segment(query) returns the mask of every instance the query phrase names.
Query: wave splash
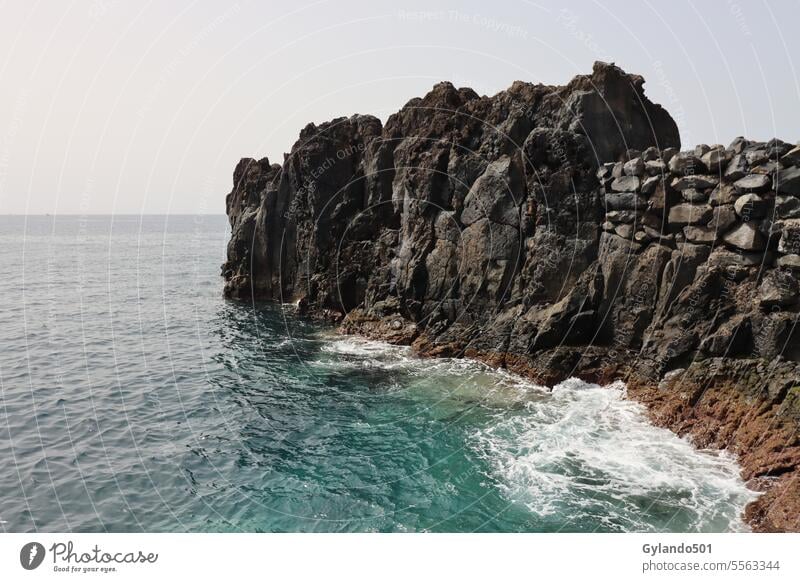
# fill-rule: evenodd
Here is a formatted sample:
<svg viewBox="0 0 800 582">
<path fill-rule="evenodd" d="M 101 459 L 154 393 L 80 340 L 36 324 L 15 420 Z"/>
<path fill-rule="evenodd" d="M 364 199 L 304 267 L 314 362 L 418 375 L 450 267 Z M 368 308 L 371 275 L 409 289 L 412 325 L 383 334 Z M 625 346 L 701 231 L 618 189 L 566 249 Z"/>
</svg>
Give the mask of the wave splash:
<svg viewBox="0 0 800 582">
<path fill-rule="evenodd" d="M 461 359 L 420 360 L 408 348 L 352 337 L 331 337 L 324 347 L 324 364 L 345 370 L 359 367 L 401 370 L 408 375 L 401 388 L 409 392 L 427 391 L 432 407 L 478 406 L 486 411 L 486 421 L 469 431 L 466 446 L 487 466 L 486 475 L 511 503 L 525 506 L 537 528 L 549 522 L 558 531 L 747 531 L 740 515 L 744 506 L 758 495 L 745 487 L 734 459 L 728 453 L 696 449 L 690 441 L 649 423 L 642 405 L 626 399 L 622 382 L 603 387 L 573 378 L 548 389 L 501 370 L 495 370 L 478 362 Z"/>
</svg>

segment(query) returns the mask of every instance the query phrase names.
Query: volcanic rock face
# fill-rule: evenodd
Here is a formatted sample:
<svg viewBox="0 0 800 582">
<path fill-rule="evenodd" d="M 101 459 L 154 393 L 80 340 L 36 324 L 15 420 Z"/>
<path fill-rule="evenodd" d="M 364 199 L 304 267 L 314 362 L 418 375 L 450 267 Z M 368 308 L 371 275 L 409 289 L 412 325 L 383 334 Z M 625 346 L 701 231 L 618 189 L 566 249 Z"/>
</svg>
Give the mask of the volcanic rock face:
<svg viewBox="0 0 800 582">
<path fill-rule="evenodd" d="M 776 139 L 762 144 L 739 138 L 729 146 L 701 146 L 681 153 L 677 127 L 668 113 L 645 97 L 642 78 L 598 62 L 591 73 L 560 87 L 518 83 L 490 98 L 440 82 L 424 97 L 411 100 L 383 126 L 377 118 L 359 115 L 305 128 L 281 166 L 246 158 L 237 165 L 226 207 L 233 231 L 223 272 L 228 297 L 298 302 L 301 312 L 338 321 L 345 331 L 412 345 L 423 355 L 470 356 L 551 383 L 573 375 L 596 381 L 628 379 L 632 395 L 651 405 L 655 421 L 683 433 L 706 434 L 710 426 L 726 427 L 706 442 L 740 452 L 747 477 L 779 487 L 760 499 L 794 498 L 800 510 L 796 469 L 800 464 L 797 430 L 800 406 L 795 396 L 800 356 L 800 332 L 796 331 L 800 246 L 800 150 Z M 789 518 L 782 507 L 763 501 L 747 515 L 758 530 L 800 529 L 800 511 Z M 759 439 L 730 427 L 751 415 L 786 438 L 779 454 L 774 439 Z M 655 388 L 666 373 L 682 370 L 665 391 Z"/>
</svg>

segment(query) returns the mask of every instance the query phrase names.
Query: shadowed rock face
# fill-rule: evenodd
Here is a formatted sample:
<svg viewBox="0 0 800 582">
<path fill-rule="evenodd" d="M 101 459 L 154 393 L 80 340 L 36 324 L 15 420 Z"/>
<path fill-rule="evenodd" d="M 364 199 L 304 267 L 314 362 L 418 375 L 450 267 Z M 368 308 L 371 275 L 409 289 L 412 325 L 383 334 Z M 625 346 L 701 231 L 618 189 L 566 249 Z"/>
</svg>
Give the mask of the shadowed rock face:
<svg viewBox="0 0 800 582">
<path fill-rule="evenodd" d="M 227 297 L 297 302 L 302 313 L 339 322 L 343 331 L 413 346 L 420 355 L 471 356 L 550 384 L 574 375 L 592 381 L 627 380 L 631 395 L 648 404 L 656 422 L 711 445 L 738 452 L 746 477 L 771 491 L 748 509 L 748 519 L 759 530 L 800 529 L 799 446 L 797 438 L 800 334 L 796 333 L 800 252 L 800 149 L 778 140 L 762 143 L 738 139 L 728 147 L 702 146 L 681 153 L 677 126 L 666 111 L 645 97 L 642 78 L 605 63 L 596 63 L 593 72 L 559 87 L 518 82 L 491 98 L 441 82 L 422 98 L 414 98 L 384 124 L 363 114 L 305 127 L 281 166 L 245 158 L 235 168 L 233 189 L 226 199 L 232 234 L 223 271 Z M 757 439 L 769 427 L 786 442 L 778 453 L 775 439 Z M 794 500 L 788 510 L 773 499 Z M 761 431 L 737 429 L 742 422 Z"/>
<path fill-rule="evenodd" d="M 470 321 L 508 303 L 525 299 L 530 285 L 537 287 L 533 295 L 552 299 L 596 255 L 602 203 L 598 197 L 594 172 L 599 162 L 619 159 L 630 148 L 679 146 L 678 130 L 667 113 L 644 96 L 641 77 L 628 75 L 613 65 L 597 63 L 592 75 L 576 77 L 564 88 L 518 82 L 494 97 L 480 97 L 473 91 L 440 82 L 425 97 L 413 99 L 382 126 L 378 119 L 360 115 L 305 127 L 281 168 L 264 160 L 242 159 L 234 172 L 234 188 L 226 200 L 233 233 L 224 270 L 226 295 L 293 302 L 302 299 L 311 311 L 345 314 L 359 305 L 369 309 L 387 300 L 397 303 L 401 314 L 412 321 L 430 321 L 435 312 L 466 312 Z M 545 251 L 554 263 L 536 265 Z M 567 258 L 566 246 L 576 252 Z"/>
</svg>

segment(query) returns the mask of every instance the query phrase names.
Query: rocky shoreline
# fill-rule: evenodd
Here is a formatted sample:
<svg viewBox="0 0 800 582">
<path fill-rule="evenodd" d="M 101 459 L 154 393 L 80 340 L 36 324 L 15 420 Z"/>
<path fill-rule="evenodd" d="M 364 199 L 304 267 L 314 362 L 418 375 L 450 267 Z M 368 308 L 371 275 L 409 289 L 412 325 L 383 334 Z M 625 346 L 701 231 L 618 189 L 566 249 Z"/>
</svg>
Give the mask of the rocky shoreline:
<svg viewBox="0 0 800 582">
<path fill-rule="evenodd" d="M 579 76 L 563 87 L 518 82 L 491 98 L 442 82 L 423 98 L 413 99 L 385 122 L 364 114 L 306 127 L 282 165 L 246 158 L 237 165 L 226 207 L 233 231 L 223 272 L 227 297 L 297 302 L 300 313 L 339 322 L 341 331 L 411 346 L 422 356 L 471 357 L 551 385 L 572 376 L 599 383 L 625 380 L 629 396 L 645 404 L 655 423 L 692 438 L 699 447 L 724 448 L 737 455 L 746 481 L 764 494 L 746 508 L 745 518 L 755 531 L 800 531 L 800 332 L 796 332 L 800 267 L 800 148 L 776 139 L 764 143 L 739 138 L 727 147 L 702 145 L 681 152 L 678 128 L 668 113 L 645 96 L 642 78 L 605 63 L 596 63 L 592 74 Z"/>
</svg>

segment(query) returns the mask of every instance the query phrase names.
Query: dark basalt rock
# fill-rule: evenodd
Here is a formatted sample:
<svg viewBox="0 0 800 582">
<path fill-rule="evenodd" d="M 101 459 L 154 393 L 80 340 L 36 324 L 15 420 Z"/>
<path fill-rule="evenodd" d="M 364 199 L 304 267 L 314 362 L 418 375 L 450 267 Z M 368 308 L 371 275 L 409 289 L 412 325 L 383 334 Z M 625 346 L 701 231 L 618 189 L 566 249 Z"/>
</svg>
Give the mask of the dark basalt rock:
<svg viewBox="0 0 800 582">
<path fill-rule="evenodd" d="M 411 101 L 384 123 L 365 114 L 305 127 L 281 166 L 246 158 L 237 165 L 227 207 L 232 233 L 223 273 L 227 297 L 297 302 L 303 314 L 338 321 L 344 331 L 411 345 L 422 355 L 470 356 L 551 383 L 574 375 L 598 382 L 625 377 L 645 400 L 663 404 L 664 392 L 649 390 L 668 372 L 687 368 L 697 386 L 720 379 L 715 369 L 703 367 L 711 358 L 725 361 L 724 370 L 746 369 L 728 361 L 761 362 L 781 356 L 780 381 L 800 384 L 800 330 L 796 323 L 800 240 L 800 172 L 796 148 L 778 140 L 760 143 L 738 138 L 728 147 L 704 145 L 682 153 L 676 124 L 665 110 L 647 100 L 641 78 L 606 63 L 596 63 L 591 75 L 578 76 L 563 87 L 519 82 L 490 98 L 445 82 Z M 759 529 L 800 529 L 800 519 L 780 520 L 760 506 Z M 771 397 L 771 413 L 788 422 L 798 411 L 779 394 Z M 680 415 L 703 399 L 700 387 L 694 397 L 675 397 L 671 413 Z M 755 374 L 725 384 L 753 391 L 765 377 Z M 746 416 L 744 409 L 710 407 L 720 415 Z M 729 401 L 756 407 L 755 392 Z M 779 463 L 754 454 L 754 467 Z M 795 441 L 787 455 L 800 460 L 800 445 Z"/>
</svg>

